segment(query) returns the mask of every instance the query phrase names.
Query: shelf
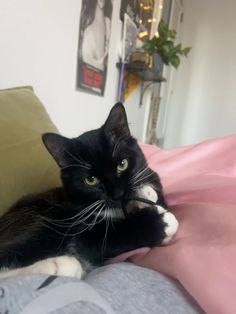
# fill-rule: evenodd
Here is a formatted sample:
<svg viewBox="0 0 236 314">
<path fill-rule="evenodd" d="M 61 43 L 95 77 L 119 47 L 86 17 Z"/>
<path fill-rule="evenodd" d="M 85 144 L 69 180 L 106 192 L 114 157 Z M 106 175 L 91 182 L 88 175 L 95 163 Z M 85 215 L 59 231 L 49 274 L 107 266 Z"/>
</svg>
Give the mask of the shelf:
<svg viewBox="0 0 236 314">
<path fill-rule="evenodd" d="M 129 63 L 125 64 L 125 69 L 130 72 L 133 73 L 137 74 L 141 79 L 142 81 L 155 82 L 162 83 L 160 82 L 165 82 L 166 80 L 160 73 L 150 68 L 145 64 L 142 62 L 132 62 L 134 63 Z M 121 68 L 123 64 L 124 63 L 118 62 L 117 65 L 118 68 Z"/>
</svg>

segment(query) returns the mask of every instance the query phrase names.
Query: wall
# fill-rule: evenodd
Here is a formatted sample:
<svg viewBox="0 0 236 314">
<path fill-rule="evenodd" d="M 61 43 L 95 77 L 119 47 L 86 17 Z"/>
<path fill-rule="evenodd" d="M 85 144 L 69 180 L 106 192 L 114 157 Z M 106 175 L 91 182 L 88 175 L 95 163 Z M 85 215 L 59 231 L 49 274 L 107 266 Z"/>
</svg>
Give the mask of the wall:
<svg viewBox="0 0 236 314">
<path fill-rule="evenodd" d="M 0 46 L 0 88 L 4 88 L 21 85 L 32 85 L 56 125 L 65 136 L 76 136 L 86 130 L 98 127 L 103 123 L 111 107 L 115 103 L 117 95 L 119 74 L 115 65 L 118 59 L 120 48 L 121 29 L 122 25 L 119 19 L 120 0 L 114 1 L 112 25 L 112 33 L 110 41 L 109 62 L 105 95 L 101 97 L 75 91 L 76 63 L 81 2 L 77 0 L 42 0 L 38 1 L 24 0 L 0 0 L 0 27 L 1 31 Z M 131 128 L 138 138 L 142 138 L 143 121 L 139 121 L 140 114 L 138 109 L 139 94 L 137 90 L 128 100 L 133 109 L 129 108 L 129 118 L 137 117 L 133 123 L 138 123 L 139 127 L 132 124 Z"/>
<path fill-rule="evenodd" d="M 236 133 L 236 63 L 235 59 L 236 53 L 236 44 L 234 31 L 236 28 L 236 21 L 235 17 L 236 7 L 236 0 L 228 0 L 227 4 L 219 0 L 184 0 L 184 19 L 181 29 L 181 40 L 183 44 L 192 46 L 192 50 L 187 60 L 183 61 L 175 75 L 175 83 L 169 107 L 167 125 L 165 133 L 164 146 L 167 147 L 179 146 L 198 142 L 210 138 L 220 137 L 229 134 Z"/>
</svg>

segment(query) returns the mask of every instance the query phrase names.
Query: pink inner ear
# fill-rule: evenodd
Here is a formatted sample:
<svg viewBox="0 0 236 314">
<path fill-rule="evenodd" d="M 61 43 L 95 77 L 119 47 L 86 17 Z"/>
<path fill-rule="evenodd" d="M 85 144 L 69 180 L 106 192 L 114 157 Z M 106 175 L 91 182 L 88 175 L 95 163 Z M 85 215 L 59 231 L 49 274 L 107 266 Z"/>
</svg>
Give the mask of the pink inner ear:
<svg viewBox="0 0 236 314">
<path fill-rule="evenodd" d="M 138 258 L 141 258 L 149 252 L 152 249 L 148 247 L 144 247 L 142 248 L 141 248 L 126 252 L 119 255 L 113 258 L 106 262 L 106 264 L 111 264 L 125 261 L 132 257 L 132 260 L 136 259 L 134 260 L 136 261 L 140 259 Z"/>
</svg>

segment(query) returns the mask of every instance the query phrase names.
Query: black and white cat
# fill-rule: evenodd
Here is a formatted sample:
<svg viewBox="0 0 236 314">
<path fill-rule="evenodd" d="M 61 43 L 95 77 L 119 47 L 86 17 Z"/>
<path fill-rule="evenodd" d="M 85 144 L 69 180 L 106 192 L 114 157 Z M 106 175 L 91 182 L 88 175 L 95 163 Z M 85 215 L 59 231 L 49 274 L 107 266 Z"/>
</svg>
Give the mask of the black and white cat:
<svg viewBox="0 0 236 314">
<path fill-rule="evenodd" d="M 135 139 L 130 135 L 125 110 L 122 104 L 118 103 L 112 109 L 105 123 L 101 128 L 87 132 L 76 138 L 70 139 L 51 133 L 43 134 L 43 142 L 61 169 L 61 177 L 63 186 L 38 195 L 32 195 L 19 200 L 0 220 L 0 258 L 1 278 L 22 274 L 35 273 L 41 273 L 81 277 L 83 273 L 101 265 L 110 258 L 127 251 L 142 247 L 151 247 L 167 243 L 172 238 L 178 227 L 178 223 L 174 216 L 167 209 L 158 175 L 149 168 L 144 156 Z M 149 204 L 136 199 L 146 199 Z"/>
</svg>

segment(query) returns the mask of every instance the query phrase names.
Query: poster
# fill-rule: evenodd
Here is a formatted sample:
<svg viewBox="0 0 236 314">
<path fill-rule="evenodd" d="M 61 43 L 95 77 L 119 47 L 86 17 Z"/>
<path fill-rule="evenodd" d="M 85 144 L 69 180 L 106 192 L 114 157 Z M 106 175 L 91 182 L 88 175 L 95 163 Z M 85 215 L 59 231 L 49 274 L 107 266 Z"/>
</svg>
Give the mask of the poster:
<svg viewBox="0 0 236 314">
<path fill-rule="evenodd" d="M 76 89 L 85 92 L 103 96 L 105 91 L 108 59 L 109 47 L 111 28 L 111 23 L 113 7 L 113 0 L 82 0 L 79 34 L 78 55 L 77 64 L 76 85 Z"/>
</svg>

